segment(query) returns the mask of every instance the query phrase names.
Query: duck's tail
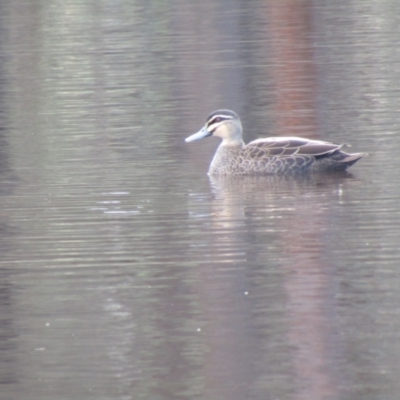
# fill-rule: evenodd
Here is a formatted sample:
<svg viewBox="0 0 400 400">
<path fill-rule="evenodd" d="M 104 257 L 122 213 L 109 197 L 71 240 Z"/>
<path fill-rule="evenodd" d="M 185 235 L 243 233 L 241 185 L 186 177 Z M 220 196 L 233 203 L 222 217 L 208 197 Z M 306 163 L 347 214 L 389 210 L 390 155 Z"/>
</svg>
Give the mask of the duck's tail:
<svg viewBox="0 0 400 400">
<path fill-rule="evenodd" d="M 316 162 L 312 165 L 311 170 L 315 172 L 344 171 L 355 163 L 365 155 L 365 153 L 346 153 L 340 150 L 336 150 L 336 151 L 330 154 L 325 154 L 316 158 Z"/>
<path fill-rule="evenodd" d="M 350 154 L 343 152 L 340 153 L 344 156 L 344 157 L 337 161 L 345 166 L 344 169 L 348 168 L 349 167 L 355 163 L 364 156 L 367 154 L 365 153 L 354 153 Z"/>
</svg>

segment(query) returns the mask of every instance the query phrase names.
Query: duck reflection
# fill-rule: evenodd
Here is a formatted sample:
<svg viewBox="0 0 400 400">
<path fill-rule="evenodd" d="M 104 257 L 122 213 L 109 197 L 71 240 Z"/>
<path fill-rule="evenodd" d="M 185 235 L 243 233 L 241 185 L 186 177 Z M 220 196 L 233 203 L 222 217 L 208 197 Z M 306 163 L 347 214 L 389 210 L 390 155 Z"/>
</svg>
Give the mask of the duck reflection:
<svg viewBox="0 0 400 400">
<path fill-rule="evenodd" d="M 342 350 L 338 342 L 335 321 L 335 276 L 337 266 L 327 244 L 337 235 L 334 220 L 339 211 L 348 187 L 358 182 L 350 173 L 346 173 L 297 177 L 210 177 L 214 197 L 211 203 L 211 226 L 207 227 L 209 242 L 203 252 L 205 261 L 200 270 L 203 292 L 201 297 L 208 326 L 206 338 L 210 352 L 206 366 L 209 394 L 223 393 L 221 382 L 236 382 L 231 386 L 233 398 L 238 398 L 238 393 L 244 394 L 248 386 L 263 388 L 278 395 L 284 386 L 289 393 L 307 383 L 307 389 L 299 390 L 297 399 L 309 394 L 313 399 L 335 394 L 339 378 L 337 357 Z"/>
</svg>

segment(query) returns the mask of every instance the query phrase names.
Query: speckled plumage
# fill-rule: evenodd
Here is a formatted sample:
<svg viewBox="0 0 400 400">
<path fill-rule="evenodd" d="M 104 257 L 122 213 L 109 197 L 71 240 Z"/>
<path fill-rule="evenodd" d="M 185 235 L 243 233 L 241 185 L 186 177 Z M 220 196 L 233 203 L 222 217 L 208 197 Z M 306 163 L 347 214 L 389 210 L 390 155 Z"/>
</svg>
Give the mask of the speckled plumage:
<svg viewBox="0 0 400 400">
<path fill-rule="evenodd" d="M 208 175 L 248 175 L 295 174 L 307 172 L 318 172 L 341 171 L 346 169 L 362 157 L 363 153 L 348 154 L 340 149 L 344 146 L 327 142 L 296 137 L 275 137 L 255 140 L 245 145 L 242 139 L 242 127 L 239 117 L 233 112 L 229 110 L 218 110 L 211 114 L 208 118 L 205 126 L 197 133 L 187 138 L 188 142 L 212 135 L 219 136 L 223 139 L 219 146 L 210 165 Z"/>
</svg>

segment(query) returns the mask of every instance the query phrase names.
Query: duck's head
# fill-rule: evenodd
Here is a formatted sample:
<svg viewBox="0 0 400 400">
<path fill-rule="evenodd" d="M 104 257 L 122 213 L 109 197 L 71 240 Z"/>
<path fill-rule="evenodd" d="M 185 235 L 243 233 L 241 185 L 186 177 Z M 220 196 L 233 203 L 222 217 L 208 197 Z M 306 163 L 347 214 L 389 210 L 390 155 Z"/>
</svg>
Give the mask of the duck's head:
<svg viewBox="0 0 400 400">
<path fill-rule="evenodd" d="M 185 141 L 190 142 L 210 136 L 217 136 L 222 138 L 224 144 L 231 144 L 242 143 L 242 127 L 241 122 L 238 116 L 235 112 L 228 110 L 217 110 L 208 116 L 206 123 L 200 131 L 186 138 Z"/>
</svg>

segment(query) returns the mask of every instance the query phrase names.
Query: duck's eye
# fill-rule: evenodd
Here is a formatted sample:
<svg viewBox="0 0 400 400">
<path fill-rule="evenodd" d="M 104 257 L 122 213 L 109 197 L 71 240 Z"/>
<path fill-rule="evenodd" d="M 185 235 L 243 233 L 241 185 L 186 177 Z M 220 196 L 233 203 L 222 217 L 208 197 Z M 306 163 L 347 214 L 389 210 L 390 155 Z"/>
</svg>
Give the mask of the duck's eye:
<svg viewBox="0 0 400 400">
<path fill-rule="evenodd" d="M 210 121 L 210 124 L 218 123 L 222 121 L 222 118 L 220 117 L 215 117 L 211 120 L 213 121 Z"/>
</svg>

